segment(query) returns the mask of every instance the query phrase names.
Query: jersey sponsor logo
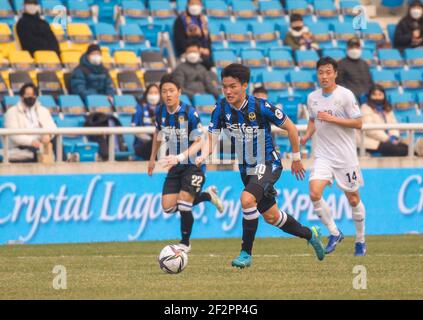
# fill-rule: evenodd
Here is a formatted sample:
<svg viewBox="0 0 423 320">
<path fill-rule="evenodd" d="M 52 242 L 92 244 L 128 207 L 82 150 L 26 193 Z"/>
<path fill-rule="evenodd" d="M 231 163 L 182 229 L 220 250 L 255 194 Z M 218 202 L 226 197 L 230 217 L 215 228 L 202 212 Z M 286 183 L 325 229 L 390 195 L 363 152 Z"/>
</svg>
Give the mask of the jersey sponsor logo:
<svg viewBox="0 0 423 320">
<path fill-rule="evenodd" d="M 231 115 L 230 114 L 226 114 L 226 117 L 228 121 L 230 121 Z"/>
<path fill-rule="evenodd" d="M 250 112 L 248 115 L 249 120 L 251 121 L 255 121 L 256 119 L 256 114 L 254 112 Z"/>
<path fill-rule="evenodd" d="M 275 116 L 279 119 L 281 120 L 283 118 L 283 114 L 282 111 L 278 110 L 280 109 L 275 109 Z"/>
<path fill-rule="evenodd" d="M 188 129 L 186 128 L 178 128 L 174 126 L 168 126 L 162 128 L 162 132 L 166 135 L 173 136 L 171 135 L 175 135 L 179 137 L 182 136 L 187 136 L 188 134 Z"/>
</svg>

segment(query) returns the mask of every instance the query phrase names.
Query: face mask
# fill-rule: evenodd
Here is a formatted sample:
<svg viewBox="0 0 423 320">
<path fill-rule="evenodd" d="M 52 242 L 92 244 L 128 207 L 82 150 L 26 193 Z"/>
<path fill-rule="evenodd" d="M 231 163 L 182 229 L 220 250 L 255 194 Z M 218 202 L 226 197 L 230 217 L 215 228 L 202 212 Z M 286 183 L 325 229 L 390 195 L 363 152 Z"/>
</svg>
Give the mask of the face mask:
<svg viewBox="0 0 423 320">
<path fill-rule="evenodd" d="M 350 59 L 356 60 L 360 58 L 362 53 L 362 50 L 360 49 L 349 49 L 348 51 L 347 49 L 347 54 Z"/>
<path fill-rule="evenodd" d="M 36 101 L 36 98 L 34 97 L 27 97 L 23 98 L 23 100 L 24 104 L 28 107 L 33 107 Z"/>
<path fill-rule="evenodd" d="M 417 8 L 413 8 L 410 10 L 410 14 L 413 19 L 417 20 L 421 18 L 423 14 L 423 9 L 422 9 L 418 7 Z"/>
<path fill-rule="evenodd" d="M 34 15 L 40 12 L 41 10 L 40 5 L 32 4 L 28 4 L 26 5 L 25 6 L 25 12 L 31 15 Z"/>
<path fill-rule="evenodd" d="M 188 8 L 188 10 L 189 14 L 193 16 L 197 16 L 201 14 L 202 12 L 202 6 L 200 5 L 190 5 Z"/>
<path fill-rule="evenodd" d="M 200 59 L 200 54 L 197 52 L 192 52 L 186 55 L 186 59 L 189 63 L 194 64 L 198 63 Z"/>
<path fill-rule="evenodd" d="M 100 65 L 102 61 L 102 57 L 103 56 L 95 54 L 97 55 L 91 55 L 89 58 L 90 63 L 92 63 L 94 65 Z"/>
<path fill-rule="evenodd" d="M 303 26 L 295 26 L 297 27 L 292 27 L 293 30 L 299 32 L 302 30 Z"/>
<path fill-rule="evenodd" d="M 156 105 L 158 104 L 160 100 L 160 96 L 156 94 L 149 94 L 146 99 L 149 104 L 152 105 Z"/>
<path fill-rule="evenodd" d="M 371 101 L 376 105 L 383 105 L 384 103 L 384 99 L 372 99 L 371 97 Z"/>
</svg>

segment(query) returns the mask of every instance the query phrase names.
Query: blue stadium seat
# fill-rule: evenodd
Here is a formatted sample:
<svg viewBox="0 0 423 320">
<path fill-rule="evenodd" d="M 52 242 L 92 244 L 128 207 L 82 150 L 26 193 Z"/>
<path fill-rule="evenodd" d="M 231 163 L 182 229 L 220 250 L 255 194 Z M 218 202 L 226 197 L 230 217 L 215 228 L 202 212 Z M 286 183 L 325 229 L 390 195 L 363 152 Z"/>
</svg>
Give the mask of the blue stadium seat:
<svg viewBox="0 0 423 320">
<path fill-rule="evenodd" d="M 271 66 L 274 68 L 281 69 L 290 69 L 296 66 L 295 65 L 295 64 L 291 54 L 289 51 L 279 48 L 273 48 L 269 50 L 269 54 L 268 54 Z"/>
<path fill-rule="evenodd" d="M 221 24 L 220 22 L 218 23 L 210 23 L 209 25 L 209 29 L 210 39 L 212 43 L 212 48 L 214 49 L 223 48 L 224 46 L 224 42 L 225 38 L 223 33 L 222 31 Z"/>
<path fill-rule="evenodd" d="M 0 14 L 0 23 L 5 23 L 12 27 L 15 23 L 15 14 L 12 7 L 9 2 L 8 0 L 0 0 L 0 9 L 1 7 Z"/>
<path fill-rule="evenodd" d="M 24 4 L 24 0 L 12 0 L 12 4 L 14 9 L 17 13 L 22 13 L 23 11 Z"/>
<path fill-rule="evenodd" d="M 260 68 L 267 67 L 267 63 L 264 55 L 262 51 L 257 49 L 247 49 L 245 50 L 241 50 L 241 59 L 243 64 L 251 68 Z"/>
<path fill-rule="evenodd" d="M 3 102 L 6 110 L 11 107 L 17 104 L 19 101 L 20 100 L 19 96 L 4 96 L 3 98 Z"/>
<path fill-rule="evenodd" d="M 131 23 L 133 24 L 120 25 L 120 33 L 122 38 L 124 42 L 124 48 L 122 48 L 126 50 L 135 51 L 139 55 L 141 51 L 146 50 L 148 47 L 146 43 L 144 34 L 138 24 Z"/>
<path fill-rule="evenodd" d="M 212 51 L 213 57 L 214 60 L 217 68 L 223 68 L 229 64 L 238 62 L 238 58 L 234 51 L 230 49 L 227 49 L 223 50 L 214 50 Z"/>
<path fill-rule="evenodd" d="M 185 11 L 187 7 L 188 0 L 176 0 L 176 9 L 178 13 L 181 13 Z"/>
<path fill-rule="evenodd" d="M 282 109 L 287 116 L 295 123 L 298 123 L 298 116 L 299 110 L 303 100 L 303 97 L 300 95 L 295 95 L 283 94 L 278 97 L 278 104 L 282 105 Z"/>
<path fill-rule="evenodd" d="M 60 108 L 57 104 L 52 95 L 42 95 L 38 97 L 38 99 L 41 105 L 48 109 L 49 109 L 50 113 L 54 114 L 58 114 L 60 112 Z"/>
<path fill-rule="evenodd" d="M 398 91 L 399 84 L 400 84 L 398 80 L 395 75 L 395 72 L 390 70 L 371 70 L 371 75 L 374 82 L 375 83 L 381 85 L 388 92 L 393 92 Z"/>
<path fill-rule="evenodd" d="M 403 89 L 409 91 L 423 91 L 423 70 L 413 69 L 411 70 L 404 70 L 400 72 L 400 78 L 402 85 Z"/>
<path fill-rule="evenodd" d="M 377 61 L 373 51 L 368 49 L 362 49 L 362 54 L 361 58 L 367 62 L 371 68 L 375 68 L 377 65 Z"/>
<path fill-rule="evenodd" d="M 338 22 L 339 20 L 339 16 L 338 9 L 337 9 L 333 0 L 315 0 L 314 3 L 314 7 L 315 13 L 319 21 L 328 23 L 333 22 Z"/>
<path fill-rule="evenodd" d="M 187 96 L 189 95 L 183 94 L 180 97 L 180 101 L 185 104 L 193 106 L 191 105 L 193 105 L 189 97 Z"/>
<path fill-rule="evenodd" d="M 315 70 L 302 70 L 298 71 L 292 71 L 289 73 L 290 81 L 292 87 L 294 91 L 294 93 L 302 95 L 303 99 L 303 103 L 305 101 L 307 94 L 315 90 L 316 86 L 316 74 Z"/>
<path fill-rule="evenodd" d="M 274 29 L 274 24 L 267 22 L 259 23 L 255 22 L 250 24 L 253 37 L 256 43 L 256 47 L 263 48 L 268 48 L 280 46 L 281 44 L 276 33 Z"/>
<path fill-rule="evenodd" d="M 277 0 L 271 0 L 267 1 L 259 1 L 258 4 L 260 14 L 263 18 L 266 21 L 273 20 L 277 20 L 284 19 L 284 11 L 281 2 Z"/>
<path fill-rule="evenodd" d="M 159 24 L 140 23 L 139 25 L 143 34 L 144 34 L 145 38 L 150 42 L 151 46 L 152 46 L 156 47 L 158 44 L 158 40 L 160 35 L 162 31 L 162 26 Z"/>
<path fill-rule="evenodd" d="M 75 115 L 81 115 L 86 113 L 86 109 L 84 104 L 82 100 L 79 95 L 61 95 L 58 97 L 58 101 L 62 111 L 64 114 Z"/>
<path fill-rule="evenodd" d="M 199 114 L 211 114 L 215 106 L 216 102 L 216 100 L 213 95 L 209 94 L 197 94 L 193 96 L 193 104 L 197 110 Z"/>
<path fill-rule="evenodd" d="M 340 9 L 342 16 L 343 14 L 344 22 L 353 24 L 352 23 L 352 21 L 357 14 L 357 12 L 353 9 L 361 4 L 359 0 L 340 0 L 339 4 Z"/>
<path fill-rule="evenodd" d="M 93 23 L 93 19 L 91 9 L 89 4 L 87 1 L 73 0 L 68 0 L 68 6 L 67 4 L 68 11 L 73 23 L 85 23 L 89 24 Z"/>
<path fill-rule="evenodd" d="M 42 8 L 42 13 L 44 17 L 44 18 L 48 23 L 52 23 L 57 15 L 58 15 L 58 11 L 54 9 L 60 6 L 64 6 L 63 2 L 60 0 L 40 0 L 40 4 Z"/>
<path fill-rule="evenodd" d="M 389 40 L 392 43 L 394 43 L 394 38 L 395 30 L 397 25 L 395 24 L 387 24 L 387 29 Z"/>
<path fill-rule="evenodd" d="M 285 21 L 287 20 L 280 20 L 274 23 L 275 29 L 280 35 L 280 39 L 285 40 L 286 34 L 287 34 L 289 29 L 289 24 Z"/>
<path fill-rule="evenodd" d="M 115 109 L 118 114 L 134 114 L 136 110 L 137 102 L 134 96 L 132 95 L 115 95 L 114 98 L 114 105 Z"/>
<path fill-rule="evenodd" d="M 345 23 L 335 22 L 337 23 L 332 23 L 332 27 L 335 35 L 335 39 L 337 40 L 338 47 L 346 47 L 346 45 L 347 41 L 354 37 L 358 36 L 357 30 L 354 29 L 352 24 L 343 22 Z"/>
<path fill-rule="evenodd" d="M 365 29 L 361 29 L 361 32 L 363 40 L 376 43 L 380 43 L 384 41 L 385 40 L 385 36 L 383 31 L 382 28 L 378 22 L 372 21 L 374 22 L 367 22 L 366 28 Z"/>
<path fill-rule="evenodd" d="M 416 94 L 417 98 L 417 102 L 419 106 L 420 109 L 423 109 L 423 91 L 421 91 Z"/>
<path fill-rule="evenodd" d="M 314 23 L 311 23 L 307 24 L 307 25 L 309 29 L 313 34 L 314 38 L 318 43 L 319 44 L 319 48 L 323 49 L 326 48 L 333 48 L 333 43 L 331 34 L 329 26 L 329 24 L 325 22 L 318 22 Z"/>
<path fill-rule="evenodd" d="M 99 146 L 97 143 L 91 142 L 76 142 L 73 147 L 73 153 L 75 153 L 78 155 L 77 159 L 81 162 L 95 162 L 97 159 L 98 154 L 99 150 Z"/>
<path fill-rule="evenodd" d="M 121 11 L 126 23 L 127 24 L 144 23 L 148 23 L 148 11 L 145 6 L 143 2 L 143 1 L 128 0 L 124 0 L 121 4 Z"/>
<path fill-rule="evenodd" d="M 286 9 L 290 15 L 293 13 L 297 13 L 303 16 L 303 19 L 305 23 L 313 21 L 312 20 L 312 12 L 306 0 L 286 0 Z"/>
<path fill-rule="evenodd" d="M 393 92 L 388 94 L 388 100 L 394 109 L 395 116 L 399 122 L 407 122 L 409 117 L 417 115 L 415 94 L 409 93 L 403 93 L 401 94 L 397 92 Z"/>
<path fill-rule="evenodd" d="M 111 53 L 112 53 L 116 50 L 122 49 L 121 48 L 119 40 L 119 36 L 115 29 L 113 25 L 105 23 L 98 23 L 93 25 L 93 32 L 99 44 L 99 45 L 108 47 L 109 48 Z"/>
<path fill-rule="evenodd" d="M 241 1 L 233 1 L 231 5 L 232 5 L 232 11 L 237 20 L 246 20 L 250 22 L 257 21 L 257 9 L 255 5 L 252 0 L 245 0 Z"/>
<path fill-rule="evenodd" d="M 419 48 L 414 48 L 416 49 L 407 48 L 409 49 L 405 49 L 405 59 L 407 63 L 410 68 L 423 68 L 423 49 Z"/>
<path fill-rule="evenodd" d="M 314 69 L 316 66 L 317 62 L 319 59 L 319 57 L 316 51 L 312 50 L 308 50 L 302 51 L 297 50 L 296 52 L 295 50 L 295 56 L 297 63 L 300 68 L 309 69 Z"/>
<path fill-rule="evenodd" d="M 324 56 L 328 56 L 338 61 L 346 57 L 346 51 L 338 48 L 326 48 L 328 49 L 323 49 L 322 54 Z"/>
<path fill-rule="evenodd" d="M 86 98 L 86 105 L 89 111 L 91 112 L 93 111 L 107 113 L 112 113 L 113 111 L 112 106 L 111 106 L 109 101 L 105 95 L 88 95 Z"/>
<path fill-rule="evenodd" d="M 392 69 L 403 69 L 404 63 L 404 61 L 400 53 L 397 49 L 379 49 L 378 52 L 378 56 L 380 63 L 380 64 L 383 68 Z"/>
<path fill-rule="evenodd" d="M 228 23 L 222 24 L 225 32 L 229 47 L 235 49 L 239 50 L 243 48 L 251 48 L 251 37 L 248 30 L 247 25 L 241 22 L 236 22 L 234 23 Z"/>
<path fill-rule="evenodd" d="M 282 94 L 286 94 L 288 91 L 288 83 L 289 85 L 288 77 L 289 71 L 276 70 L 278 71 L 267 71 L 262 73 L 261 82 L 268 92 L 268 96 L 269 96 L 268 100 L 273 103 L 276 103 L 278 98 Z"/>
<path fill-rule="evenodd" d="M 169 1 L 165 0 L 157 0 L 153 1 L 149 1 L 149 7 L 151 15 L 154 19 L 154 23 L 162 25 L 164 31 L 169 31 L 172 29 L 175 18 L 175 14 Z"/>
<path fill-rule="evenodd" d="M 115 16 L 115 11 L 117 11 L 121 4 L 121 0 L 96 0 L 95 3 L 90 4 L 92 5 L 96 4 L 95 5 L 99 7 L 100 10 L 99 10 L 97 18 L 99 23 L 100 22 L 110 23 L 114 24 L 116 19 Z"/>
<path fill-rule="evenodd" d="M 221 0 L 205 0 L 204 5 L 206 10 L 206 14 L 209 20 L 210 24 L 214 22 L 218 23 L 222 22 L 229 21 L 231 17 L 231 14 L 228 5 L 225 1 Z"/>
<path fill-rule="evenodd" d="M 381 5 L 386 7 L 391 8 L 401 7 L 403 4 L 404 0 L 382 0 L 381 3 Z"/>
</svg>

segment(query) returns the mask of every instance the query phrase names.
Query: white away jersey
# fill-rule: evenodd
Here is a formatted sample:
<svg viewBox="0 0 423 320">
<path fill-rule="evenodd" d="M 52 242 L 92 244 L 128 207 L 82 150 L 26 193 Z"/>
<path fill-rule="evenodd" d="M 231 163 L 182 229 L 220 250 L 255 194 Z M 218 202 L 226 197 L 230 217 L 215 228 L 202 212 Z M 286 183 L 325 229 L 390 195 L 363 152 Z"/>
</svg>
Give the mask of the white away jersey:
<svg viewBox="0 0 423 320">
<path fill-rule="evenodd" d="M 322 89 L 318 89 L 308 95 L 307 104 L 310 118 L 314 120 L 316 129 L 315 134 L 314 153 L 316 158 L 323 159 L 327 161 L 333 168 L 348 168 L 358 165 L 357 150 L 355 135 L 355 129 L 344 127 L 316 119 L 318 112 L 327 112 L 337 117 L 345 119 L 351 119 L 360 118 L 361 114 L 358 103 L 354 95 L 350 90 L 338 85 L 331 95 L 327 96 L 323 95 Z"/>
</svg>

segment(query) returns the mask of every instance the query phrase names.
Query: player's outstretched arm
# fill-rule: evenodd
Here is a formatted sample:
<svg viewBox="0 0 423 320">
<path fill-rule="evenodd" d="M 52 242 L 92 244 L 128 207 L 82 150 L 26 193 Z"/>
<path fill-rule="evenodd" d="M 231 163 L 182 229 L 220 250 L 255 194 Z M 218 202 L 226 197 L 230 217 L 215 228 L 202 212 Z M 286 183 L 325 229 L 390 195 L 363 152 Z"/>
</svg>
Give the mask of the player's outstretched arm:
<svg viewBox="0 0 423 320">
<path fill-rule="evenodd" d="M 157 155 L 161 142 L 158 138 L 158 131 L 156 128 L 156 132 L 155 130 L 153 137 L 152 151 L 148 165 L 148 175 L 151 176 L 152 176 L 155 167 L 155 163 L 157 156 Z"/>
<path fill-rule="evenodd" d="M 212 154 L 215 147 L 218 142 L 218 134 L 214 134 L 209 132 L 208 134 L 207 141 L 203 144 L 200 156 L 196 158 L 195 162 L 198 166 L 200 165 Z"/>
<path fill-rule="evenodd" d="M 305 145 L 307 142 L 313 135 L 315 131 L 315 124 L 314 119 L 310 118 L 307 126 L 306 133 L 301 137 L 300 142 L 303 145 Z"/>
<path fill-rule="evenodd" d="M 357 129 L 361 129 L 362 127 L 362 119 L 361 117 L 357 118 L 353 118 L 347 119 L 337 117 L 330 114 L 326 112 L 318 112 L 317 116 L 317 120 L 325 121 L 331 123 L 338 125 L 342 127 Z"/>
<path fill-rule="evenodd" d="M 297 180 L 303 180 L 305 177 L 305 170 L 301 161 L 301 157 L 299 140 L 298 131 L 294 123 L 288 118 L 286 120 L 280 128 L 285 129 L 288 133 L 288 137 L 290 141 L 292 152 L 292 157 L 291 172 L 296 176 Z"/>
</svg>

